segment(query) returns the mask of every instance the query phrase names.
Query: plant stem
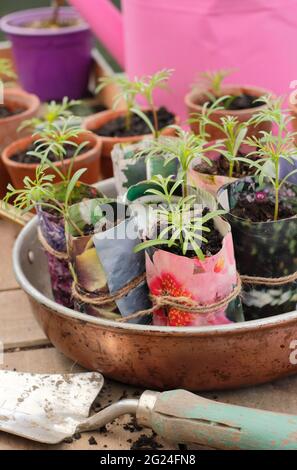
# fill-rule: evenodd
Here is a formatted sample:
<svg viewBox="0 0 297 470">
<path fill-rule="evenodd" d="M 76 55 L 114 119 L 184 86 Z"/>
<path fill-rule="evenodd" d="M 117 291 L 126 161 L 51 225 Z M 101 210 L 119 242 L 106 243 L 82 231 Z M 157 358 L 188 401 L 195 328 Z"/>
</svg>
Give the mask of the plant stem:
<svg viewBox="0 0 297 470">
<path fill-rule="evenodd" d="M 52 10 L 52 15 L 50 23 L 53 25 L 57 26 L 59 23 L 59 16 L 60 8 L 64 2 L 63 0 L 52 0 L 52 6 L 53 12 Z"/>
<path fill-rule="evenodd" d="M 277 186 L 275 189 L 275 202 L 274 217 L 274 221 L 276 221 L 278 220 L 279 204 L 279 189 Z"/>
<path fill-rule="evenodd" d="M 274 221 L 278 220 L 279 204 L 279 191 L 280 187 L 279 180 L 279 159 L 280 158 L 276 157 L 275 164 L 275 186 L 274 184 L 275 191 L 275 200 L 274 217 Z"/>
<path fill-rule="evenodd" d="M 231 160 L 229 166 L 229 177 L 232 178 L 233 174 L 234 165 L 234 161 Z"/>
<path fill-rule="evenodd" d="M 128 109 L 125 117 L 125 126 L 127 131 L 129 131 L 131 128 L 131 113 L 130 109 Z"/>
<path fill-rule="evenodd" d="M 184 176 L 183 180 L 182 189 L 183 197 L 187 197 L 188 196 L 187 179 L 187 172 L 184 172 Z"/>
<path fill-rule="evenodd" d="M 79 236 L 83 236 L 84 234 L 83 232 L 71 218 L 65 213 L 64 217 L 68 224 L 72 226 L 74 229 L 79 235 Z"/>
<path fill-rule="evenodd" d="M 155 132 L 154 135 L 154 139 L 158 139 L 159 135 L 159 129 L 158 116 L 156 108 L 154 104 L 152 96 L 148 97 L 148 102 L 152 112 L 153 116 L 153 120 Z"/>
</svg>

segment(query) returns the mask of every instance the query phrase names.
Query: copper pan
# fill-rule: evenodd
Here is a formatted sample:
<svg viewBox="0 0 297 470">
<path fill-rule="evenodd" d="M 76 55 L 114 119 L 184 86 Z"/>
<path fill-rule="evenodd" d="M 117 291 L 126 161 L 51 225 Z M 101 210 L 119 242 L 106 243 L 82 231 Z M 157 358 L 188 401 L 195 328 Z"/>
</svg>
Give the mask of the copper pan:
<svg viewBox="0 0 297 470">
<path fill-rule="evenodd" d="M 99 371 L 104 375 L 122 382 L 155 389 L 182 388 L 195 391 L 235 388 L 268 382 L 297 372 L 297 364 L 293 365 L 297 344 L 297 311 L 292 312 L 260 320 L 220 326 L 182 328 L 176 327 L 159 327 L 117 323 L 85 315 L 59 305 L 53 301 L 50 292 L 46 260 L 37 238 L 37 221 L 34 217 L 21 232 L 15 244 L 13 256 L 15 274 L 20 285 L 29 297 L 35 317 L 49 339 L 58 350 L 87 369 Z"/>
</svg>

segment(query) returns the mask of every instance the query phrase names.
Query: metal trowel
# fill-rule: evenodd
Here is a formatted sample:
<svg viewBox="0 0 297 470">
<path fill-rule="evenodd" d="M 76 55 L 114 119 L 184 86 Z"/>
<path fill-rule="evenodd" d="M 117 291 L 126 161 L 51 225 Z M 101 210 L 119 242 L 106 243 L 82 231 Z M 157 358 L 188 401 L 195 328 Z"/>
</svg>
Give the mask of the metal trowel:
<svg viewBox="0 0 297 470">
<path fill-rule="evenodd" d="M 124 414 L 135 414 L 139 425 L 149 427 L 165 439 L 178 443 L 197 444 L 218 449 L 237 449 L 256 450 L 260 449 L 289 450 L 297 450 L 297 416 L 288 415 L 215 402 L 183 390 L 175 390 L 161 393 L 159 392 L 145 391 L 139 399 L 124 399 L 89 417 L 91 405 L 102 388 L 104 380 L 100 373 L 89 373 L 48 375 L 23 373 L 8 371 L 0 371 L 0 430 L 24 437 L 36 441 L 49 444 L 56 444 L 78 432 L 95 430 Z"/>
</svg>

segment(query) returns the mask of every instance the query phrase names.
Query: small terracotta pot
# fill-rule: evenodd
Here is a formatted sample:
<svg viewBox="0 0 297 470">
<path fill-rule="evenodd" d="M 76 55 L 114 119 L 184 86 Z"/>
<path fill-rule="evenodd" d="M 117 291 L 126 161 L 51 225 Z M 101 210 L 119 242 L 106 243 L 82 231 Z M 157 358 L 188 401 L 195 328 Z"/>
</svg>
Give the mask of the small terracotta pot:
<svg viewBox="0 0 297 470">
<path fill-rule="evenodd" d="M 80 179 L 81 182 L 88 184 L 92 184 L 101 179 L 100 168 L 100 162 L 102 143 L 101 139 L 91 132 L 84 132 L 75 139 L 72 139 L 79 144 L 85 141 L 89 141 L 92 147 L 75 158 L 72 173 L 81 168 L 87 168 L 87 170 Z M 26 175 L 35 180 L 35 174 L 38 164 L 32 163 L 19 163 L 12 160 L 11 157 L 17 152 L 26 150 L 37 137 L 30 136 L 20 139 L 6 147 L 2 154 L 2 160 L 7 170 L 15 188 L 23 188 L 23 180 Z M 71 162 L 71 159 L 66 159 L 63 166 L 66 172 L 67 171 Z M 57 161 L 54 165 L 60 169 L 62 168 L 62 163 Z M 55 179 L 55 183 L 59 182 L 60 179 L 57 174 Z M 53 174 L 53 169 L 48 171 Z"/>
<path fill-rule="evenodd" d="M 40 104 L 39 98 L 36 96 L 28 93 L 18 88 L 8 88 L 4 90 L 4 104 L 14 109 L 23 107 L 24 111 L 18 114 L 0 119 L 0 152 L 8 145 L 15 140 L 28 134 L 28 130 L 23 130 L 18 133 L 18 128 L 24 120 L 31 118 L 37 114 Z M 9 175 L 0 158 L 0 199 L 3 198 L 6 192 L 7 185 L 10 181 Z"/>
<path fill-rule="evenodd" d="M 227 116 L 234 116 L 241 122 L 246 122 L 255 114 L 262 109 L 266 107 L 266 105 L 240 110 L 220 110 L 213 112 L 210 119 L 220 124 L 220 118 Z M 194 114 L 202 114 L 202 109 L 205 102 L 205 92 L 202 90 L 193 90 L 185 96 L 185 102 L 188 112 L 189 118 Z M 241 87 L 234 85 L 227 85 L 222 88 L 222 96 L 227 95 L 238 95 L 244 93 L 249 94 L 258 98 L 264 95 L 271 94 L 270 92 L 262 88 L 246 86 L 245 87 Z M 269 132 L 271 130 L 272 126 L 270 122 L 263 122 L 256 126 L 250 126 L 247 135 L 250 136 L 261 136 L 260 131 L 265 131 Z M 225 137 L 223 133 L 213 126 L 210 125 L 205 128 L 209 134 L 209 140 L 221 139 Z M 199 122 L 195 123 L 191 123 L 191 128 L 195 134 L 199 134 Z"/>
<path fill-rule="evenodd" d="M 110 137 L 100 136 L 103 142 L 102 154 L 101 167 L 101 171 L 104 179 L 113 176 L 113 170 L 111 158 L 111 152 L 115 144 L 120 143 L 136 143 L 151 134 L 147 134 L 145 135 L 140 135 L 124 137 Z M 93 115 L 87 118 L 84 122 L 84 127 L 88 130 L 93 131 L 100 128 L 107 123 L 117 118 L 126 114 L 126 110 L 108 110 Z M 174 129 L 169 128 L 165 128 L 161 133 L 164 135 L 175 135 Z M 179 120 L 176 116 L 175 119 L 175 124 L 178 124 Z"/>
</svg>

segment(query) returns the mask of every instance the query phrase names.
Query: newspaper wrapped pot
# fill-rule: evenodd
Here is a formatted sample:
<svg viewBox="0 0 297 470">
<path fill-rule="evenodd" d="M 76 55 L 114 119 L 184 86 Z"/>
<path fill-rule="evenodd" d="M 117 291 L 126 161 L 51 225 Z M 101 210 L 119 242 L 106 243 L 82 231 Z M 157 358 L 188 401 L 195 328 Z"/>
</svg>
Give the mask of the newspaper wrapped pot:
<svg viewBox="0 0 297 470">
<path fill-rule="evenodd" d="M 52 290 L 55 301 L 69 308 L 73 308 L 73 302 L 71 293 L 72 277 L 69 270 L 66 242 L 64 220 L 61 215 L 53 211 L 49 211 L 41 206 L 37 206 L 38 224 L 41 236 L 44 241 L 43 244 L 49 246 L 45 250 L 48 261 L 48 265 L 51 282 Z M 87 198 L 92 198 L 100 195 L 96 189 L 90 186 L 84 184 L 78 183 L 73 192 L 71 202 L 75 202 Z M 58 183 L 55 187 L 57 200 L 63 203 L 65 196 L 65 183 Z"/>
<path fill-rule="evenodd" d="M 220 188 L 224 185 L 231 183 L 239 178 L 237 178 L 221 175 L 203 173 L 196 170 L 195 167 L 201 163 L 201 158 L 197 157 L 191 163 L 189 171 L 189 180 L 191 184 L 199 188 L 203 189 L 207 191 L 215 196 Z M 207 152 L 206 155 L 211 161 L 217 161 L 221 158 L 221 154 L 220 150 L 212 150 L 214 151 Z M 240 152 L 245 155 L 252 151 L 252 147 L 246 144 L 242 144 L 240 147 Z M 216 142 L 215 141 L 208 144 L 210 145 Z"/>
<path fill-rule="evenodd" d="M 296 156 L 292 159 L 292 163 L 291 163 L 286 160 L 282 158 L 280 164 L 280 178 L 282 179 L 290 173 L 295 172 L 293 175 L 288 178 L 288 181 L 294 184 L 297 184 L 297 153 Z"/>
<path fill-rule="evenodd" d="M 70 207 L 69 214 L 75 225 L 85 235 L 79 235 L 78 231 L 71 225 L 66 222 L 66 235 L 71 272 L 74 280 L 79 287 L 80 291 L 96 297 L 101 293 L 108 293 L 107 281 L 105 273 L 97 255 L 93 242 L 93 236 L 96 230 L 100 230 L 107 223 L 102 210 L 104 203 L 102 199 L 92 199 L 83 201 Z M 115 319 L 119 317 L 119 314 L 115 312 L 117 306 L 112 302 L 104 306 L 106 313 L 103 314 L 103 306 L 101 309 L 95 305 L 81 301 L 74 295 L 74 306 L 75 310 L 95 316 L 110 319 Z"/>
<path fill-rule="evenodd" d="M 233 234 L 235 253 L 238 269 L 241 275 L 261 277 L 271 279 L 290 275 L 297 271 L 297 216 L 287 219 L 265 222 L 254 222 L 234 216 L 229 213 L 225 216 L 230 223 Z M 243 299 L 245 319 L 256 319 L 291 311 L 296 308 L 297 296 L 297 282 L 295 281 L 284 284 L 269 285 L 269 281 L 259 285 L 251 282 L 244 284 Z M 223 187 L 218 191 L 218 199 L 221 207 L 228 211 L 236 207 L 238 201 L 243 198 L 251 202 L 260 196 L 273 199 L 273 189 L 269 183 L 260 186 L 255 178 L 249 177 Z M 297 215 L 297 186 L 289 183 L 284 185 L 280 193 L 280 200 L 292 206 Z"/>
<path fill-rule="evenodd" d="M 150 307 L 147 285 L 143 277 L 145 269 L 144 254 L 133 254 L 133 247 L 139 243 L 133 218 L 129 217 L 126 206 L 113 201 L 105 202 L 101 200 L 95 200 L 84 202 L 71 207 L 71 215 L 79 229 L 89 231 L 89 235 L 79 236 L 68 226 L 69 252 L 73 274 L 77 287 L 75 296 L 78 300 L 76 306 L 79 310 L 89 314 L 111 319 L 116 319 L 119 315 L 126 316 Z M 124 288 L 131 282 L 131 289 L 124 295 L 107 303 L 100 304 L 100 297 L 117 293 L 120 289 Z M 144 317 L 134 321 L 144 323 L 148 319 Z M 134 285 L 133 283 L 137 278 L 141 279 Z M 95 302 L 92 305 L 90 299 Z"/>
<path fill-rule="evenodd" d="M 235 178 L 231 178 L 227 176 L 202 173 L 196 170 L 195 167 L 201 163 L 201 159 L 198 157 L 192 161 L 191 166 L 189 170 L 189 179 L 192 184 L 207 191 L 215 196 L 220 187 L 226 184 L 230 183 L 236 180 Z M 217 152 L 213 152 L 213 154 L 209 154 L 208 157 L 211 160 L 217 160 L 220 158 L 220 154 Z"/>
<path fill-rule="evenodd" d="M 165 177 L 171 175 L 176 176 L 178 169 L 178 160 L 173 160 L 166 164 L 165 161 L 164 156 L 160 155 L 148 158 L 146 156 L 134 157 L 139 152 L 150 148 L 151 139 L 147 139 L 141 142 L 133 144 L 116 144 L 113 148 L 111 154 L 116 187 L 118 194 L 122 196 L 130 186 L 134 185 L 141 181 L 149 179 L 153 176 L 158 174 Z"/>
<path fill-rule="evenodd" d="M 160 249 L 148 249 L 146 255 L 146 264 L 147 280 L 151 294 L 155 296 L 185 297 L 201 306 L 207 306 L 227 297 L 233 291 L 237 284 L 237 276 L 232 237 L 229 224 L 218 217 L 214 219 L 215 226 L 223 236 L 222 247 L 217 254 L 207 257 L 202 261 L 195 257 L 191 258 L 179 255 Z M 233 322 L 244 321 L 240 300 L 238 296 L 226 306 L 210 313 L 194 313 L 173 307 L 164 307 L 154 312 L 153 319 L 154 325 L 183 326 L 198 326 L 224 324 Z"/>
</svg>

